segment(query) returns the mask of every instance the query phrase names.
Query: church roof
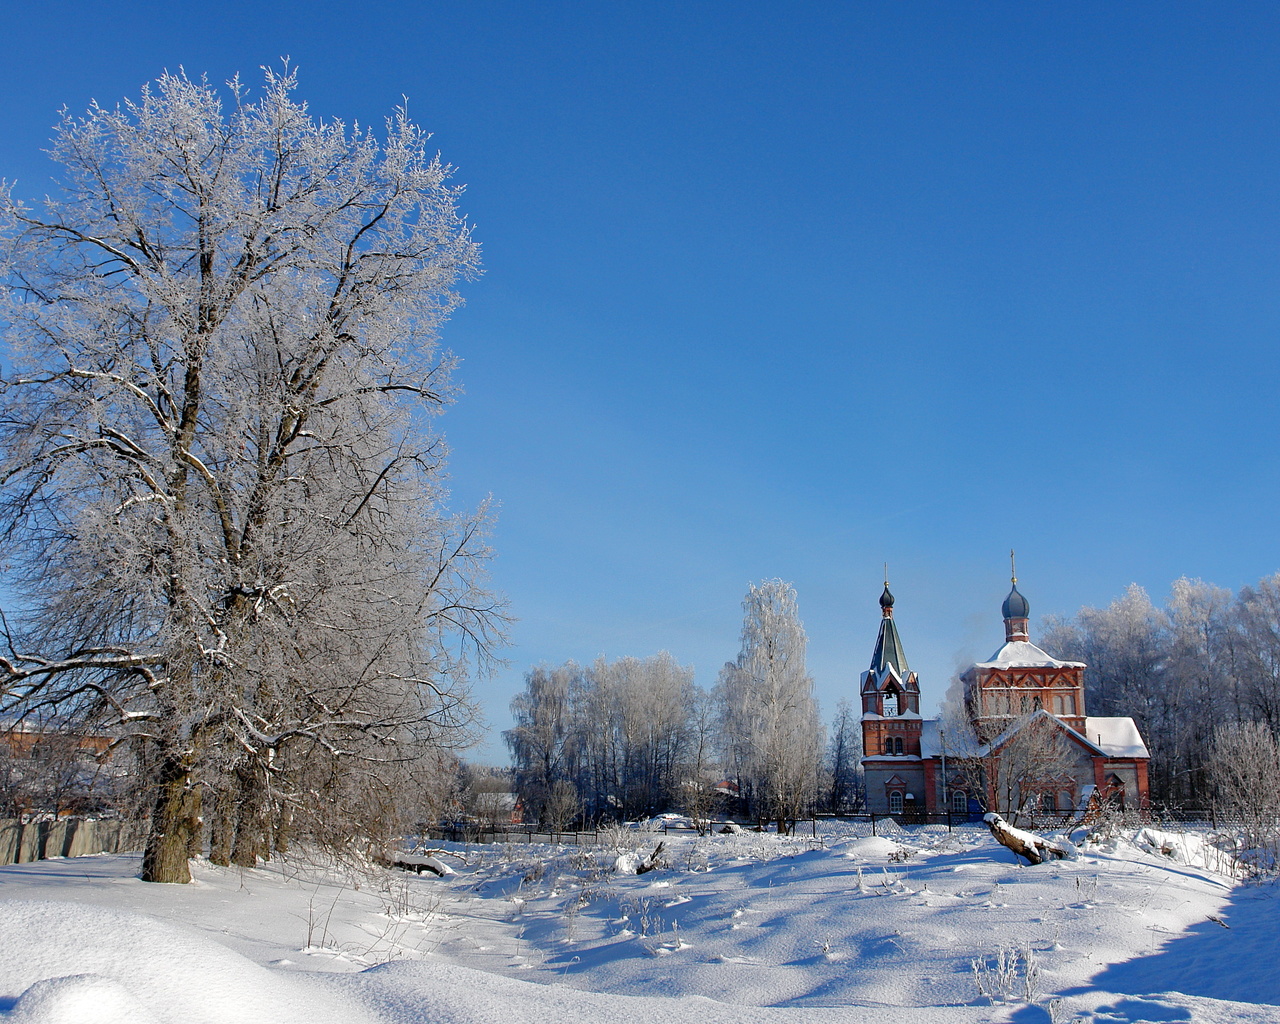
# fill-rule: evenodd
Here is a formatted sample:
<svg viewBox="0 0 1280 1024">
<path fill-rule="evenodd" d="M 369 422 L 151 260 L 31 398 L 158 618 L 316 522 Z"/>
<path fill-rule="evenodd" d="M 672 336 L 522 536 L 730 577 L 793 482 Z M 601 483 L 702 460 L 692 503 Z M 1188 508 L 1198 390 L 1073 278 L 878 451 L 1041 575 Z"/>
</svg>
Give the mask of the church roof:
<svg viewBox="0 0 1280 1024">
<path fill-rule="evenodd" d="M 1086 717 L 1083 734 L 1041 708 L 1030 715 L 1011 722 L 1007 729 L 988 743 L 980 745 L 977 749 L 965 752 L 965 756 L 984 756 L 1001 747 L 1032 720 L 1039 718 L 1047 719 L 1088 748 L 1110 758 L 1149 758 L 1149 752 L 1133 720 L 1127 717 Z M 940 728 L 941 724 L 937 719 L 923 721 L 921 740 L 921 755 L 926 758 L 935 758 L 943 755 L 956 756 L 960 754 L 954 742 L 945 750 Z"/>
<path fill-rule="evenodd" d="M 975 663 L 975 668 L 1047 667 L 1054 668 L 1085 667 L 1084 663 L 1080 662 L 1058 660 L 1028 641 L 1009 641 L 996 651 L 988 661 Z"/>
<path fill-rule="evenodd" d="M 1150 754 L 1132 718 L 1126 717 L 1086 717 L 1085 724 L 1086 738 L 1090 739 L 1111 757 L 1149 758 Z"/>
<path fill-rule="evenodd" d="M 909 673 L 909 669 L 902 642 L 892 617 L 886 616 L 882 618 L 870 666 L 872 673 L 881 674 L 887 667 L 892 667 L 900 679 L 905 681 Z"/>
</svg>

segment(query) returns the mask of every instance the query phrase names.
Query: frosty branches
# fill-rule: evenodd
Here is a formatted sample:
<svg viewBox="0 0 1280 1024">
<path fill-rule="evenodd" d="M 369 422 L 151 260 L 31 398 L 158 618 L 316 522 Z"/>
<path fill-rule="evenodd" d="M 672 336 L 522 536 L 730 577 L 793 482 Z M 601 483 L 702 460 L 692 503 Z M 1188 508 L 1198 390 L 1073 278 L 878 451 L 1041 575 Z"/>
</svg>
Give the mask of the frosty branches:
<svg viewBox="0 0 1280 1024">
<path fill-rule="evenodd" d="M 744 616 L 740 654 L 735 662 L 724 665 L 717 688 L 727 764 L 735 770 L 742 787 L 750 790 L 756 811 L 779 822 L 779 831 L 787 831 L 796 818 L 810 808 L 817 791 L 823 737 L 811 680 L 805 666 L 806 636 L 799 618 L 794 587 L 778 579 L 751 585 L 743 603 Z"/>
<path fill-rule="evenodd" d="M 183 791 L 232 786 L 252 775 L 287 802 L 290 770 L 308 758 L 394 760 L 465 731 L 472 715 L 464 683 L 502 637 L 503 609 L 484 589 L 486 510 L 458 518 L 444 510 L 443 443 L 423 431 L 425 419 L 452 400 L 452 358 L 435 347 L 436 329 L 458 301 L 451 285 L 476 271 L 479 253 L 456 209 L 457 190 L 421 130 L 400 110 L 387 121 L 385 136 L 315 120 L 293 96 L 295 76 L 268 71 L 260 98 L 233 81 L 228 104 L 208 83 L 166 73 L 136 101 L 62 118 L 51 151 L 62 166 L 62 193 L 35 209 L 4 199 L 2 321 L 17 364 L 0 382 L 0 522 L 30 614 L 5 639 L 0 685 L 9 708 L 72 704 L 116 726 L 147 720 L 159 791 L 156 832 L 174 833 Z"/>
</svg>

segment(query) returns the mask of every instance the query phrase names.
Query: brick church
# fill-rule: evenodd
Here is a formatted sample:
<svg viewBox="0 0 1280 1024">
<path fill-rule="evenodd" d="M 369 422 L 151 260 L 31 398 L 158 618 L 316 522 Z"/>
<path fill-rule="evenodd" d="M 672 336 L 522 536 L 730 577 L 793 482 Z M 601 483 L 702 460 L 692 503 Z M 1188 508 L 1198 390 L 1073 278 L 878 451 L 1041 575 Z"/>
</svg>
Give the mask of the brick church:
<svg viewBox="0 0 1280 1024">
<path fill-rule="evenodd" d="M 973 735 L 951 745 L 938 719 L 922 719 L 917 675 L 910 670 L 893 614 L 895 600 L 886 582 L 880 601 L 882 616 L 870 668 L 861 675 L 863 758 L 868 807 L 872 813 L 969 813 L 977 809 L 1011 813 L 1013 801 L 1023 810 L 1062 814 L 1079 812 L 1104 799 L 1132 810 L 1148 806 L 1148 752 L 1132 718 L 1087 716 L 1084 695 L 1084 662 L 1058 661 L 1028 640 L 1029 603 L 1017 589 L 1017 577 L 1002 607 L 1006 642 L 986 661 L 971 665 L 961 675 L 965 710 Z M 1055 774 L 1021 787 L 1032 792 L 998 793 L 995 779 L 1002 754 L 1013 759 L 1022 731 L 1030 729 L 1056 739 Z M 964 772 L 956 770 L 960 752 L 981 760 L 987 771 L 986 793 Z"/>
</svg>

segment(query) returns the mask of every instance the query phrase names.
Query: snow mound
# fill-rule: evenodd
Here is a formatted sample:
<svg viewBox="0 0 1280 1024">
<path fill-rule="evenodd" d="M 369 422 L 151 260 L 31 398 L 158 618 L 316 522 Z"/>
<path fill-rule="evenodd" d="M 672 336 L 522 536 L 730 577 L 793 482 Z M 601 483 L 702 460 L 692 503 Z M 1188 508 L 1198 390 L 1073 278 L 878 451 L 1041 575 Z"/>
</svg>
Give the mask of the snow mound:
<svg viewBox="0 0 1280 1024">
<path fill-rule="evenodd" d="M 91 1021 L 95 1024 L 159 1024 L 159 1019 L 145 1009 L 123 985 L 109 978 L 90 974 L 45 979 L 34 983 L 21 996 L 6 1020 L 14 1024 L 84 1024 Z"/>
<path fill-rule="evenodd" d="M 844 856 L 856 859 L 872 861 L 885 861 L 892 855 L 896 855 L 901 848 L 901 844 L 883 837 L 866 837 L 850 840 L 844 848 Z"/>
<path fill-rule="evenodd" d="M 276 1024 L 365 1024 L 369 1020 L 341 998 L 325 999 L 301 978 L 275 973 L 193 930 L 127 911 L 52 901 L 0 901 L 0 998 L 17 998 L 13 1018 L 28 1024 L 88 1024 L 237 1024 L 261 1019 Z"/>
<path fill-rule="evenodd" d="M 1171 833 L 1145 827 L 1136 834 L 1134 844 L 1147 851 L 1169 857 L 1177 863 L 1185 865 L 1204 866 L 1203 841 L 1199 835 Z"/>
<path fill-rule="evenodd" d="M 501 977 L 454 965 L 399 962 L 373 968 L 359 975 L 330 976 L 328 984 L 355 992 L 385 1021 L 403 1024 L 544 1024 L 549 1020 L 564 1024 L 778 1024 L 876 1024 L 890 1018 L 910 1024 L 986 1024 L 993 1019 L 989 1007 L 859 1007 L 803 1008 L 743 1006 L 698 995 L 671 996 L 603 994 Z"/>
<path fill-rule="evenodd" d="M 628 874 L 633 875 L 637 873 L 637 869 L 641 860 L 640 856 L 632 852 L 620 854 L 616 859 L 613 866 L 613 871 L 618 874 Z"/>
</svg>

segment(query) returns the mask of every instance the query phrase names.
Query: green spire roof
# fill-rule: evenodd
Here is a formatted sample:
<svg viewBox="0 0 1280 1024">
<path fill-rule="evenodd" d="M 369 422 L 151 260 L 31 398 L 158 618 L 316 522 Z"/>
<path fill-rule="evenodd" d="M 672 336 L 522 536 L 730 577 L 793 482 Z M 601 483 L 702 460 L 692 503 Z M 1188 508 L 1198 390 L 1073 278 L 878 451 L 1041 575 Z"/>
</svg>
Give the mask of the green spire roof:
<svg viewBox="0 0 1280 1024">
<path fill-rule="evenodd" d="M 909 668 L 901 639 L 893 619 L 889 617 L 883 618 L 872 657 L 871 670 L 879 674 L 891 665 L 900 679 L 905 680 L 909 672 Z"/>
<path fill-rule="evenodd" d="M 882 609 L 882 621 L 871 661 L 871 671 L 879 675 L 890 665 L 904 682 L 910 672 L 901 639 L 892 616 L 894 600 L 887 583 L 880 601 Z"/>
</svg>

